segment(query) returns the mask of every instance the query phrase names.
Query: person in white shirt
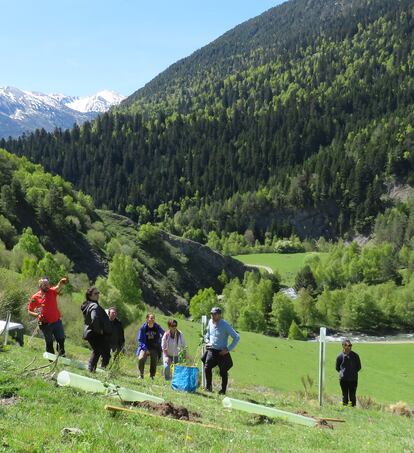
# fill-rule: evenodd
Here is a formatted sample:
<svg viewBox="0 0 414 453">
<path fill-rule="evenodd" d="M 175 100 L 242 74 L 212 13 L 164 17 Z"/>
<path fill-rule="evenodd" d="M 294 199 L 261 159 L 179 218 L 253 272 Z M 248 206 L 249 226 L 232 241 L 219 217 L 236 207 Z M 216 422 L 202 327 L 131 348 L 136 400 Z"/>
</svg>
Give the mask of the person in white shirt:
<svg viewBox="0 0 414 453">
<path fill-rule="evenodd" d="M 182 332 L 177 329 L 177 321 L 172 319 L 168 320 L 168 330 L 164 334 L 161 341 L 161 345 L 163 354 L 164 376 L 167 381 L 170 380 L 171 368 L 170 368 L 172 363 L 177 363 L 180 352 L 184 350 L 185 346 L 185 341 Z"/>
</svg>

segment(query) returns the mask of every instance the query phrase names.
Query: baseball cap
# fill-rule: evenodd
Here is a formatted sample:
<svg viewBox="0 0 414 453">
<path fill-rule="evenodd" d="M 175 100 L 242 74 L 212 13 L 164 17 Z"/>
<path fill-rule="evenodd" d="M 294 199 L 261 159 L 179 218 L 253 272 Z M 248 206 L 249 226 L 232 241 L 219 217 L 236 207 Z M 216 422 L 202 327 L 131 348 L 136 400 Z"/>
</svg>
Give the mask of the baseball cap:
<svg viewBox="0 0 414 453">
<path fill-rule="evenodd" d="M 210 312 L 212 314 L 221 314 L 221 309 L 218 307 L 213 307 Z"/>
</svg>

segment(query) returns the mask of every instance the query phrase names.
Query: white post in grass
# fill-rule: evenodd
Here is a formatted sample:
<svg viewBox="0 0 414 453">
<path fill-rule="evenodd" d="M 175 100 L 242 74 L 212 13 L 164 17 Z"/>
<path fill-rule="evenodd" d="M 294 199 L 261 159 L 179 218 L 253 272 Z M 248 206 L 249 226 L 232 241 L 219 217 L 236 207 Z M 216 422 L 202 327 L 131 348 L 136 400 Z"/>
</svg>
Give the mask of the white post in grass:
<svg viewBox="0 0 414 453">
<path fill-rule="evenodd" d="M 323 404 L 324 376 L 325 378 L 325 360 L 326 338 L 326 330 L 325 326 L 320 328 L 319 343 L 319 405 L 322 406 Z"/>
<path fill-rule="evenodd" d="M 202 315 L 201 322 L 201 333 L 204 343 L 204 336 L 206 331 L 207 321 L 207 317 L 206 315 Z M 206 386 L 206 379 L 204 369 L 204 365 L 202 362 L 202 373 L 201 371 L 202 377 L 202 387 L 205 388 Z M 205 352 L 205 346 L 203 342 L 202 350 L 201 352 L 203 356 Z"/>
<path fill-rule="evenodd" d="M 8 341 L 8 333 L 11 316 L 11 312 L 8 312 L 6 316 L 5 329 L 4 328 L 5 333 L 4 340 L 4 346 L 6 346 Z"/>
</svg>

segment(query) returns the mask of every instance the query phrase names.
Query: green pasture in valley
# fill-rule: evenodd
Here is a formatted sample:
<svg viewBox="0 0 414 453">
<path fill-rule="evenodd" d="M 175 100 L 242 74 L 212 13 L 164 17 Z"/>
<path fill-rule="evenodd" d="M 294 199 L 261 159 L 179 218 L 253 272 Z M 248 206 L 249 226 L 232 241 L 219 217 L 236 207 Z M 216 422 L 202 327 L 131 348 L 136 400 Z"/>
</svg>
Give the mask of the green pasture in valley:
<svg viewBox="0 0 414 453">
<path fill-rule="evenodd" d="M 320 256 L 324 253 L 312 252 L 308 252 L 306 253 L 298 253 L 290 254 L 272 253 L 250 254 L 233 256 L 233 258 L 237 259 L 245 264 L 247 264 L 270 267 L 273 271 L 278 273 L 281 277 L 281 283 L 287 286 L 293 286 L 296 274 L 304 265 L 306 258 L 315 254 Z"/>
</svg>

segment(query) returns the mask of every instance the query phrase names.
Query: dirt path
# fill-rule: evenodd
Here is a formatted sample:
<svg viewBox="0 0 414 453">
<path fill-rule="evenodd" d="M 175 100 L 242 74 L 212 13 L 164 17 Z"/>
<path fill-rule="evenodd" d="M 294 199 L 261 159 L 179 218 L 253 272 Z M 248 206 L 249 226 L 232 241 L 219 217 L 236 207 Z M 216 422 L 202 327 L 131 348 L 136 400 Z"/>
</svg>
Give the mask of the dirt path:
<svg viewBox="0 0 414 453">
<path fill-rule="evenodd" d="M 262 265 L 250 264 L 246 263 L 245 265 L 249 267 L 252 267 L 266 270 L 268 273 L 272 274 L 274 273 L 272 268 L 268 266 Z"/>
</svg>

